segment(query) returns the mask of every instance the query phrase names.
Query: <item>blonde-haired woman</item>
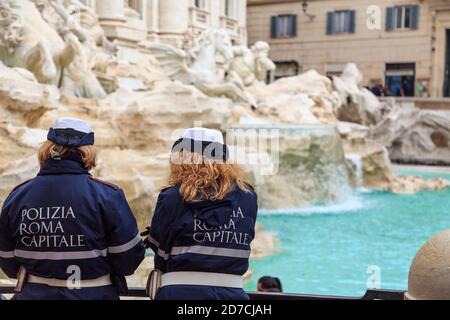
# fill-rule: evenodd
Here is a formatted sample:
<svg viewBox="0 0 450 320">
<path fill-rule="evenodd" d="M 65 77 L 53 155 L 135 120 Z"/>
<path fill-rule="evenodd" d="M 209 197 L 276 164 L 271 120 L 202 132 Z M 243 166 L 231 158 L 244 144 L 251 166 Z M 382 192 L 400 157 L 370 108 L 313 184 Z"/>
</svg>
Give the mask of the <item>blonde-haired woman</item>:
<svg viewBox="0 0 450 320">
<path fill-rule="evenodd" d="M 257 212 L 257 197 L 241 169 L 236 165 L 227 162 L 229 152 L 219 131 L 200 128 L 191 128 L 173 145 L 171 161 L 171 172 L 167 187 L 160 193 L 150 228 L 150 237 L 146 240 L 155 253 L 155 268 L 162 273 L 160 286 L 155 299 L 164 300 L 246 300 L 250 297 L 243 290 L 243 275 L 248 269 L 251 242 L 254 238 Z"/>
<path fill-rule="evenodd" d="M 38 156 L 41 168 L 37 177 L 23 183 L 14 189 L 4 203 L 0 217 L 0 267 L 10 278 L 18 278 L 15 300 L 106 300 L 119 299 L 119 293 L 126 293 L 126 284 L 124 276 L 131 275 L 143 260 L 145 253 L 145 248 L 138 232 L 136 221 L 120 188 L 112 184 L 94 178 L 88 173 L 95 165 L 96 155 L 94 147 L 94 134 L 88 124 L 82 120 L 70 118 L 62 118 L 57 120 L 48 133 L 48 140 L 41 146 Z"/>
</svg>

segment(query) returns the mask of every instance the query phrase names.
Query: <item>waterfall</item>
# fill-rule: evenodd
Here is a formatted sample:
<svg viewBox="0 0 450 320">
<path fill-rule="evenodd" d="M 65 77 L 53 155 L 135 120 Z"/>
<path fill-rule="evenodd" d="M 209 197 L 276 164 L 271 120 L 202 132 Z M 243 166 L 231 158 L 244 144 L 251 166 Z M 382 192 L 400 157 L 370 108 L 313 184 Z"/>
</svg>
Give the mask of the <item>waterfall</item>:
<svg viewBox="0 0 450 320">
<path fill-rule="evenodd" d="M 271 159 L 277 169 L 273 174 L 266 175 L 262 174 L 258 165 L 250 166 L 250 175 L 253 179 L 259 195 L 260 207 L 271 210 L 293 208 L 303 208 L 321 205 L 343 204 L 351 200 L 353 192 L 348 175 L 348 168 L 341 138 L 335 127 L 324 125 L 280 125 L 249 124 L 240 126 L 244 131 L 235 132 L 231 131 L 227 132 L 227 140 L 235 141 L 234 138 L 242 137 L 245 133 L 245 129 L 251 128 L 257 132 L 262 129 L 277 130 L 278 136 L 269 143 L 249 143 L 254 147 L 255 159 L 266 158 Z M 272 141 L 276 140 L 277 149 L 274 153 Z M 270 146 L 266 151 L 259 146 Z M 239 148 L 250 150 L 241 146 L 237 146 Z M 362 164 L 359 169 L 362 173 Z"/>
<path fill-rule="evenodd" d="M 353 163 L 354 167 L 354 173 L 355 189 L 359 189 L 363 188 L 364 184 L 363 171 L 363 165 L 361 156 L 356 154 L 351 154 L 346 157 Z"/>
</svg>

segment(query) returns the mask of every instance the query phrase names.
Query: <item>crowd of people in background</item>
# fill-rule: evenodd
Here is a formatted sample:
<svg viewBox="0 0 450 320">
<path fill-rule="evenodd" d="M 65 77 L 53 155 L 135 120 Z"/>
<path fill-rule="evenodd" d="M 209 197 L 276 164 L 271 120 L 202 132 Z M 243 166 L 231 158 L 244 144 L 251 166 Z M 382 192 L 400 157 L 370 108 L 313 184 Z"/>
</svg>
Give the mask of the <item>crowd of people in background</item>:
<svg viewBox="0 0 450 320">
<path fill-rule="evenodd" d="M 379 84 L 373 86 L 368 89 L 376 96 L 381 97 L 388 96 L 392 96 L 392 94 L 389 88 L 386 88 L 382 85 L 384 84 L 379 83 Z"/>
<path fill-rule="evenodd" d="M 374 84 L 366 88 L 370 91 L 377 97 L 391 97 L 389 96 L 402 97 L 415 96 L 414 90 L 408 83 L 408 81 L 404 80 L 401 85 L 392 92 L 390 88 L 387 85 L 386 87 L 381 83 Z M 427 82 L 419 82 L 417 86 L 417 96 L 422 97 L 428 97 L 428 87 Z"/>
</svg>

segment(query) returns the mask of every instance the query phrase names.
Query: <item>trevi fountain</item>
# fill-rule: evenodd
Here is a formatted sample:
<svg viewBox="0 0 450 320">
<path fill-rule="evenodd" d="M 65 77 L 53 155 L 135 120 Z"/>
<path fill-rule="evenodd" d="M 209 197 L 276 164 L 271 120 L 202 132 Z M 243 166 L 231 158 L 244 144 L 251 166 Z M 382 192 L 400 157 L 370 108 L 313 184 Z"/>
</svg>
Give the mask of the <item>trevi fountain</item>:
<svg viewBox="0 0 450 320">
<path fill-rule="evenodd" d="M 0 200 L 4 200 L 15 185 L 34 176 L 38 170 L 36 151 L 46 138 L 46 131 L 56 118 L 66 116 L 82 118 L 91 124 L 96 134 L 99 159 L 93 175 L 122 186 L 142 230 L 149 223 L 158 192 L 168 173 L 168 151 L 178 130 L 196 125 L 218 129 L 230 136 L 251 130 L 276 130 L 276 161 L 269 148 L 263 150 L 251 145 L 245 149 L 257 158 L 276 162 L 277 172 L 266 174 L 256 164 L 245 166 L 259 194 L 260 214 L 257 237 L 253 244 L 252 263 L 247 278 L 247 288 L 254 291 L 257 278 L 265 274 L 278 275 L 285 284 L 286 291 L 322 294 L 362 295 L 366 288 L 366 280 L 371 268 L 381 268 L 382 286 L 387 289 L 404 289 L 411 260 L 421 244 L 435 233 L 446 228 L 450 174 L 408 170 L 396 170 L 389 159 L 415 159 L 424 163 L 450 164 L 450 116 L 448 112 L 401 107 L 389 99 L 382 102 L 361 85 L 363 77 L 355 64 L 349 63 L 341 76 L 330 79 L 313 70 L 266 85 L 266 74 L 275 68 L 267 42 L 258 42 L 250 47 L 234 45 L 225 30 L 212 29 L 194 34 L 180 46 L 154 41 L 144 41 L 139 45 L 144 54 L 138 63 L 119 58 L 117 44 L 106 37 L 95 11 L 76 0 L 0 0 Z M 150 255 L 137 273 L 128 280 L 131 286 L 143 286 L 152 264 Z"/>
</svg>

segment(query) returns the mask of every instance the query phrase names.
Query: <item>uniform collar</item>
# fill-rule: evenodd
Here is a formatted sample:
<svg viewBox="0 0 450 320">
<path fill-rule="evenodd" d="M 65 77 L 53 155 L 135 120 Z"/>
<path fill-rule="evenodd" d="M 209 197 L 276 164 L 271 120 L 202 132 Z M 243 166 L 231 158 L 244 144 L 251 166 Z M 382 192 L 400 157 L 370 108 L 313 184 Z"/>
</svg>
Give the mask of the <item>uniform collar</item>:
<svg viewBox="0 0 450 320">
<path fill-rule="evenodd" d="M 40 176 L 47 175 L 72 174 L 89 174 L 88 170 L 84 166 L 79 156 L 72 154 L 73 155 L 67 156 L 60 160 L 47 160 L 42 166 L 38 175 Z"/>
</svg>

